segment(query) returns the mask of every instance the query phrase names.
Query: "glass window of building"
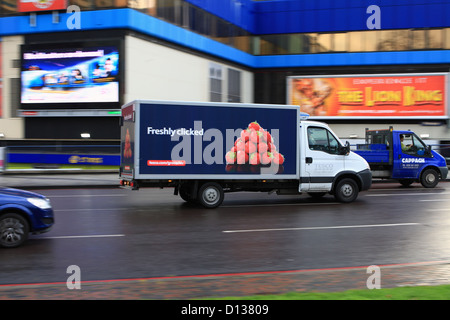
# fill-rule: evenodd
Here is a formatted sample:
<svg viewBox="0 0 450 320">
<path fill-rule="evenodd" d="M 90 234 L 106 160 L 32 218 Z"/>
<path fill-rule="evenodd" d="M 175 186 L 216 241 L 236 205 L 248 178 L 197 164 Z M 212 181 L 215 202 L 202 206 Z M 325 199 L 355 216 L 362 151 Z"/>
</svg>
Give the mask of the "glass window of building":
<svg viewBox="0 0 450 320">
<path fill-rule="evenodd" d="M 430 29 L 432 30 L 427 30 L 427 48 L 432 49 L 440 49 L 444 47 L 443 44 L 443 31 L 445 30 L 439 29 Z"/>
<path fill-rule="evenodd" d="M 223 73 L 221 65 L 214 63 L 210 63 L 209 71 L 210 87 L 210 101 L 213 102 L 222 102 L 222 73 Z"/>
<path fill-rule="evenodd" d="M 94 1 L 90 0 L 71 0 L 71 4 L 79 6 L 81 10 L 85 9 L 86 10 L 90 10 L 94 8 Z"/>
<path fill-rule="evenodd" d="M 311 48 L 312 46 L 312 52 L 314 53 L 327 52 L 331 51 L 331 34 L 322 34 L 317 33 L 313 34 L 310 34 L 310 38 L 312 39 Z"/>
<path fill-rule="evenodd" d="M 351 52 L 358 52 L 365 51 L 364 44 L 365 36 L 364 38 L 365 32 L 360 31 L 362 32 L 350 32 L 348 35 L 348 50 Z"/>
<path fill-rule="evenodd" d="M 392 51 L 397 50 L 398 44 L 398 40 L 396 37 L 395 31 L 391 30 L 380 30 L 375 32 L 379 33 L 378 34 L 378 40 L 377 51 Z"/>
<path fill-rule="evenodd" d="M 234 102 L 238 103 L 241 102 L 241 72 L 237 70 L 232 69 L 228 69 L 228 102 Z"/>
<path fill-rule="evenodd" d="M 411 49 L 415 50 L 416 49 L 425 49 L 426 40 L 425 37 L 425 30 L 421 29 L 417 30 L 411 30 L 412 36 Z"/>
<path fill-rule="evenodd" d="M 450 28 L 445 28 L 443 31 L 443 48 L 446 49 L 450 49 Z"/>
<path fill-rule="evenodd" d="M 377 35 L 378 35 L 377 31 L 365 31 L 363 35 L 362 41 L 363 43 L 364 51 L 368 52 L 377 51 Z"/>
<path fill-rule="evenodd" d="M 347 33 L 335 33 L 331 35 L 333 36 L 332 37 L 333 47 L 332 45 L 333 51 L 340 52 L 344 52 L 348 50 L 347 47 Z"/>
</svg>

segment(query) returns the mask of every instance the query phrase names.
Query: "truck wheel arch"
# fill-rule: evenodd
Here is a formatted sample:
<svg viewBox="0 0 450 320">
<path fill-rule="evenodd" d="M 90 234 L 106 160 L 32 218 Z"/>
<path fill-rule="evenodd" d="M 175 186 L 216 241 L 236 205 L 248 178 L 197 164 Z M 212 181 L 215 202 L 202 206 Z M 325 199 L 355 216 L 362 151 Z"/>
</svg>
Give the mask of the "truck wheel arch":
<svg viewBox="0 0 450 320">
<path fill-rule="evenodd" d="M 353 179 L 356 183 L 358 187 L 359 190 L 357 191 L 361 191 L 362 187 L 362 182 L 360 178 L 356 173 L 357 172 L 349 171 L 344 171 L 340 173 L 334 178 L 332 185 L 332 189 L 330 190 L 334 193 L 335 188 L 339 182 L 343 179 L 348 178 Z"/>
</svg>

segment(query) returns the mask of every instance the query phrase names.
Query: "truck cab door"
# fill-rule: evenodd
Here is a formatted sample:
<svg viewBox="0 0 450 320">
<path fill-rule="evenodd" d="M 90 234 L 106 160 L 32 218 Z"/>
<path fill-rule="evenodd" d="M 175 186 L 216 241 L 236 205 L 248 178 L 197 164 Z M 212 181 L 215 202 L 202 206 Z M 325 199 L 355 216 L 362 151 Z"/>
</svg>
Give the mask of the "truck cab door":
<svg viewBox="0 0 450 320">
<path fill-rule="evenodd" d="M 427 147 L 414 133 L 397 133 L 394 137 L 395 141 L 394 142 L 395 149 L 394 156 L 392 178 L 401 179 L 409 178 L 412 179 L 418 177 L 422 169 L 426 164 L 428 158 L 432 157 L 432 156 Z"/>
<path fill-rule="evenodd" d="M 305 156 L 301 165 L 304 169 L 305 176 L 302 180 L 302 182 L 308 182 L 302 184 L 302 191 L 320 192 L 318 191 L 331 191 L 333 180 L 338 173 L 344 170 L 345 166 L 344 161 L 346 156 L 341 154 L 342 146 L 338 139 L 327 128 L 318 126 L 311 125 L 306 128 L 306 138 L 304 142 Z"/>
</svg>

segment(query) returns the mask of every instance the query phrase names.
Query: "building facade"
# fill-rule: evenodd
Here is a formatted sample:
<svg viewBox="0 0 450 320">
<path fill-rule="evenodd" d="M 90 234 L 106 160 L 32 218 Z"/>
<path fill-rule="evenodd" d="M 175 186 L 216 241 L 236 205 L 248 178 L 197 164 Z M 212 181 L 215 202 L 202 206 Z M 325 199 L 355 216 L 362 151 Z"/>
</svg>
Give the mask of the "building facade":
<svg viewBox="0 0 450 320">
<path fill-rule="evenodd" d="M 448 128 L 450 53 L 450 0 L 303 0 L 270 0 L 266 1 L 240 0 L 209 1 L 203 0 L 71 0 L 59 9 L 24 9 L 20 1 L 2 0 L 0 7 L 1 99 L 0 131 L 5 139 L 82 139 L 80 134 L 89 134 L 91 139 L 115 140 L 119 138 L 119 110 L 121 105 L 135 99 L 237 102 L 254 103 L 298 104 L 314 118 L 328 122 L 341 138 L 362 139 L 366 128 L 385 128 L 391 125 L 399 129 L 410 129 L 433 141 L 450 141 Z"/>
</svg>

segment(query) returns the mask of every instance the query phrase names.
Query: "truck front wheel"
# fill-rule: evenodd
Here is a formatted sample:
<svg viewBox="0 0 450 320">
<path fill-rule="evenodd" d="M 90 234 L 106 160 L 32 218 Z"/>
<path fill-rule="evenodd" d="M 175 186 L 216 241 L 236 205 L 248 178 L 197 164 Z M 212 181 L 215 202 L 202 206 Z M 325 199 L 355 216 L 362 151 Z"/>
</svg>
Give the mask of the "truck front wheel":
<svg viewBox="0 0 450 320">
<path fill-rule="evenodd" d="M 439 175 L 435 170 L 431 169 L 427 169 L 422 173 L 421 178 L 421 180 L 420 181 L 423 187 L 428 188 L 433 188 L 438 184 L 439 180 Z"/>
<path fill-rule="evenodd" d="M 347 203 L 349 203 L 353 201 L 357 198 L 359 191 L 358 185 L 357 184 L 353 179 L 349 178 L 344 178 L 337 183 L 334 194 L 337 201 Z"/>
<path fill-rule="evenodd" d="M 207 182 L 200 187 L 198 194 L 198 200 L 200 204 L 206 208 L 215 208 L 219 206 L 223 202 L 224 196 L 224 192 L 222 187 L 218 183 L 212 182 Z"/>
</svg>

